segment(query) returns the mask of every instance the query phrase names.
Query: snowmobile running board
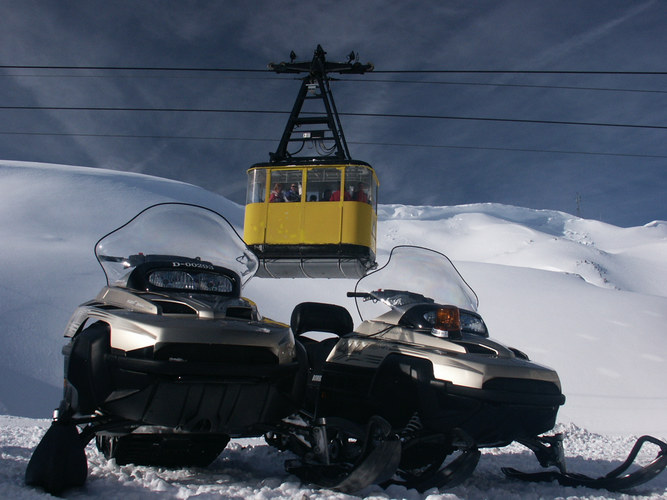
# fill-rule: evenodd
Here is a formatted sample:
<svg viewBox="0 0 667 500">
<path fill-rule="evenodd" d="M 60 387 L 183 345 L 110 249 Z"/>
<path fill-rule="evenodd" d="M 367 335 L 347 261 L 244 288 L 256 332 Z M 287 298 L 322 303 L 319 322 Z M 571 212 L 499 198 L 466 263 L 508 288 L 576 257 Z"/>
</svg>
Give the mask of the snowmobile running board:
<svg viewBox="0 0 667 500">
<path fill-rule="evenodd" d="M 563 462 L 557 459 L 550 461 L 549 465 L 557 465 L 561 471 L 549 471 L 530 473 L 522 472 L 512 468 L 502 468 L 503 473 L 508 477 L 530 482 L 545 482 L 556 481 L 563 486 L 569 486 L 574 487 L 583 486 L 596 489 L 605 489 L 611 491 L 625 491 L 649 481 L 661 473 L 667 466 L 667 443 L 650 436 L 645 435 L 639 438 L 633 447 L 627 459 L 618 467 L 606 475 L 598 478 L 592 478 L 582 474 L 566 472 Z M 657 445 L 660 449 L 656 457 L 650 464 L 641 467 L 633 472 L 621 476 L 634 462 L 643 445 L 648 442 Z M 543 448 L 539 451 L 535 450 L 533 444 L 522 443 L 534 451 L 540 462 L 543 466 L 548 466 L 543 463 L 543 458 L 552 451 L 558 453 L 562 451 L 562 446 L 550 442 L 551 446 Z M 563 440 L 561 435 L 548 437 L 558 439 Z M 545 452 L 540 455 L 540 451 Z"/>
</svg>

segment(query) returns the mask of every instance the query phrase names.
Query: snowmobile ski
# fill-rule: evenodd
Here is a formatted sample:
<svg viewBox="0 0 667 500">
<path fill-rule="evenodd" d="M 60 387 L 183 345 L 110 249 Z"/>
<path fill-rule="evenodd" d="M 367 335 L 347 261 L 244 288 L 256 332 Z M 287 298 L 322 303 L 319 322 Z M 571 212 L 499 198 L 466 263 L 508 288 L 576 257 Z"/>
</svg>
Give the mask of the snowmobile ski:
<svg viewBox="0 0 667 500">
<path fill-rule="evenodd" d="M 70 422 L 64 423 L 55 419 L 33 453 L 27 467 L 25 474 L 25 485 L 41 487 L 47 492 L 57 496 L 69 488 L 81 486 L 85 483 L 88 471 L 85 450 L 88 441 L 79 434 L 76 424 Z"/>
<path fill-rule="evenodd" d="M 382 486 L 386 486 L 393 484 L 404 486 L 408 489 L 415 489 L 421 493 L 433 488 L 450 488 L 459 485 L 471 475 L 475 469 L 479 461 L 481 454 L 479 450 L 474 448 L 464 450 L 460 455 L 445 466 L 431 473 L 399 480 L 393 480 L 386 483 Z"/>
<path fill-rule="evenodd" d="M 368 425 L 361 455 L 354 464 L 342 463 L 319 464 L 305 463 L 298 459 L 286 462 L 286 470 L 300 478 L 302 481 L 345 493 L 350 493 L 358 491 L 372 484 L 381 483 L 393 475 L 398 465 L 400 457 L 400 443 L 397 437 L 391 434 L 391 426 L 383 419 L 379 417 L 373 417 Z"/>
<path fill-rule="evenodd" d="M 650 436 L 645 435 L 639 438 L 633 447 L 627 459 L 618 467 L 606 475 L 598 478 L 592 478 L 583 474 L 566 472 L 564 466 L 560 467 L 561 471 L 549 471 L 530 473 L 522 472 L 512 468 L 502 468 L 503 473 L 508 477 L 530 482 L 545 482 L 556 481 L 561 485 L 574 487 L 583 486 L 596 489 L 605 489 L 611 491 L 625 491 L 649 481 L 661 473 L 667 466 L 667 443 Z M 648 442 L 657 445 L 660 449 L 655 459 L 649 464 L 622 476 L 634 462 L 643 445 Z"/>
</svg>

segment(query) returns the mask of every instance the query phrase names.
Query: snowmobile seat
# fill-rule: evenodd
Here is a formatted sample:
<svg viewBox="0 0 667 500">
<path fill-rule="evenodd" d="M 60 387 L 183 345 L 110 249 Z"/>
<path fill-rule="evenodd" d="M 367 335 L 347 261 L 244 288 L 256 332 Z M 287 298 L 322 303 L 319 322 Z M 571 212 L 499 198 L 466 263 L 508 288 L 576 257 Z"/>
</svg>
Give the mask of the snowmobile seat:
<svg viewBox="0 0 667 500">
<path fill-rule="evenodd" d="M 297 305 L 292 312 L 290 324 L 294 334 L 305 348 L 307 353 L 309 366 L 315 373 L 319 373 L 328 355 L 338 341 L 338 338 L 330 338 L 320 341 L 301 336 L 307 332 L 322 332 L 331 333 L 339 337 L 353 331 L 353 321 L 349 313 L 344 307 L 332 304 L 305 302 Z"/>
<path fill-rule="evenodd" d="M 327 332 L 341 336 L 352 331 L 354 326 L 352 319 L 348 311 L 344 307 L 332 304 L 309 302 L 304 302 L 297 305 L 293 310 L 290 321 L 290 325 L 294 333 L 297 337 L 306 332 L 311 331 Z"/>
</svg>

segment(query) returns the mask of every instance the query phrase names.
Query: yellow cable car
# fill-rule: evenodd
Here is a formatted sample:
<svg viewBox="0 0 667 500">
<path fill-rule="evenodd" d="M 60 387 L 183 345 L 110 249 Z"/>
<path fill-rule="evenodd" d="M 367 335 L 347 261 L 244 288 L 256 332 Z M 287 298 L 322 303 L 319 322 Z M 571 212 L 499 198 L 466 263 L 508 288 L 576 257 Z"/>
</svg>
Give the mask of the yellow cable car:
<svg viewBox="0 0 667 500">
<path fill-rule="evenodd" d="M 351 160 L 343 162 L 333 160 L 327 163 L 319 161 L 317 165 L 289 164 L 278 166 L 270 163 L 256 164 L 248 170 L 248 183 L 244 230 L 244 240 L 259 258 L 262 264 L 257 275 L 265 277 L 325 277 L 358 278 L 375 265 L 378 180 L 373 168 L 365 162 Z"/>
<path fill-rule="evenodd" d="M 330 63 L 325 60 L 325 51 L 318 45 L 312 62 L 295 64 L 293 52 L 290 63 L 270 64 L 269 68 L 279 73 L 307 73 L 276 152 L 270 154 L 270 162 L 256 164 L 249 168 L 244 228 L 244 241 L 259 258 L 261 266 L 256 276 L 278 278 L 288 277 L 327 278 L 359 278 L 375 266 L 378 180 L 373 168 L 367 163 L 351 159 L 329 85 L 327 73 L 360 74 L 373 69 L 373 65 L 354 62 L 356 56 L 352 53 L 347 63 Z M 305 102 L 320 102 L 324 107 L 324 113 L 303 112 Z M 288 152 L 288 145 L 296 142 L 302 145 L 296 152 Z M 306 142 L 312 146 L 302 156 Z M 314 151 L 320 152 L 315 156 L 306 154 Z"/>
</svg>

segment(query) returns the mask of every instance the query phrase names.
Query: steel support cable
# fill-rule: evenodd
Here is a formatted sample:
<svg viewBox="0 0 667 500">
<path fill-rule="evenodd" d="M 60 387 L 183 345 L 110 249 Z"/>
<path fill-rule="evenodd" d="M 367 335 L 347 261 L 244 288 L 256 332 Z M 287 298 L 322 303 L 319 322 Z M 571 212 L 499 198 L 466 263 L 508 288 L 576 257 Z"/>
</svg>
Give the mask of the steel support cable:
<svg viewBox="0 0 667 500">
<path fill-rule="evenodd" d="M 372 73 L 393 74 L 471 74 L 566 74 L 589 75 L 667 75 L 667 71 L 618 71 L 562 70 L 492 70 L 470 69 L 453 69 L 413 70 L 380 70 L 374 69 Z M 0 69 L 40 69 L 75 70 L 93 70 L 114 71 L 118 70 L 164 72 L 174 71 L 197 72 L 267 72 L 266 69 L 231 68 L 195 67 L 176 67 L 122 66 L 44 65 L 0 65 Z"/>
<path fill-rule="evenodd" d="M 519 84 L 484 82 L 465 82 L 430 80 L 375 79 L 371 78 L 360 79 L 342 78 L 331 78 L 335 82 L 389 83 L 410 84 L 464 86 L 481 87 L 526 88 L 562 90 L 576 90 L 610 92 L 639 93 L 667 94 L 667 90 L 623 88 L 570 86 L 558 85 Z M 277 78 L 273 76 L 236 76 L 166 75 L 158 75 L 118 74 L 114 75 L 102 74 L 87 75 L 81 74 L 20 74 L 4 73 L 0 77 L 43 78 L 77 78 L 81 79 L 104 78 L 129 79 L 179 79 L 202 80 L 252 80 L 256 81 L 269 80 L 276 82 L 283 80 L 299 80 L 299 78 Z"/>
<path fill-rule="evenodd" d="M 396 74 L 405 74 L 409 73 L 420 74 L 565 74 L 588 75 L 667 75 L 667 71 L 603 71 L 573 70 L 477 70 L 472 69 L 468 70 L 374 70 L 373 73 Z"/>
<path fill-rule="evenodd" d="M 521 84 L 496 83 L 488 82 L 463 82 L 449 81 L 427 80 L 407 80 L 385 79 L 377 79 L 369 78 L 367 79 L 339 79 L 335 81 L 340 82 L 387 83 L 442 85 L 477 86 L 496 87 L 527 88 L 565 90 L 578 90 L 593 91 L 616 92 L 647 93 L 667 94 L 667 90 L 643 89 L 612 88 L 606 87 L 591 87 L 573 86 L 551 85 Z"/>
<path fill-rule="evenodd" d="M 667 129 L 667 126 L 657 125 L 629 124 L 612 123 L 590 122 L 562 121 L 558 120 L 541 120 L 519 119 L 484 117 L 467 117 L 457 116 L 435 115 L 397 114 L 373 113 L 340 113 L 341 115 L 350 116 L 376 117 L 399 118 L 456 120 L 475 121 L 506 122 L 540 124 L 565 125 L 608 127 L 639 128 L 646 129 Z"/>
<path fill-rule="evenodd" d="M 443 145 L 416 143 L 394 143 L 363 141 L 348 141 L 349 144 L 372 146 L 396 147 L 432 148 L 449 149 L 484 150 L 514 152 L 521 152 L 576 155 L 609 156 L 644 158 L 654 158 L 665 159 L 667 155 L 660 155 L 582 151 L 534 149 L 528 148 L 518 148 L 496 147 Z M 212 136 L 182 136 L 147 134 L 111 134 L 77 133 L 33 132 L 0 131 L 0 135 L 54 136 L 63 136 L 99 138 L 142 139 L 177 140 L 235 141 L 254 142 L 277 142 L 277 139 Z"/>
<path fill-rule="evenodd" d="M 266 69 L 221 68 L 191 67 L 144 67 L 122 66 L 78 66 L 56 65 L 0 65 L 0 69 L 31 69 L 44 70 L 48 69 L 63 70 L 85 70 L 114 71 L 118 70 L 125 71 L 173 72 L 183 71 L 184 72 L 256 72 L 267 73 Z"/>
<path fill-rule="evenodd" d="M 476 121 L 561 125 L 630 128 L 665 130 L 667 126 L 661 125 L 631 124 L 592 122 L 584 122 L 557 120 L 541 120 L 506 118 L 453 116 L 445 115 L 394 114 L 388 113 L 360 113 L 344 112 L 338 114 L 344 116 L 394 118 L 425 119 Z M 270 114 L 289 114 L 289 111 L 267 110 L 210 109 L 174 108 L 145 108 L 113 107 L 76 107 L 54 106 L 0 106 L 0 110 L 40 110 L 63 111 L 113 111 L 136 112 L 162 112 L 215 113 Z M 317 113 L 307 113 L 303 114 L 319 114 Z"/>
</svg>

